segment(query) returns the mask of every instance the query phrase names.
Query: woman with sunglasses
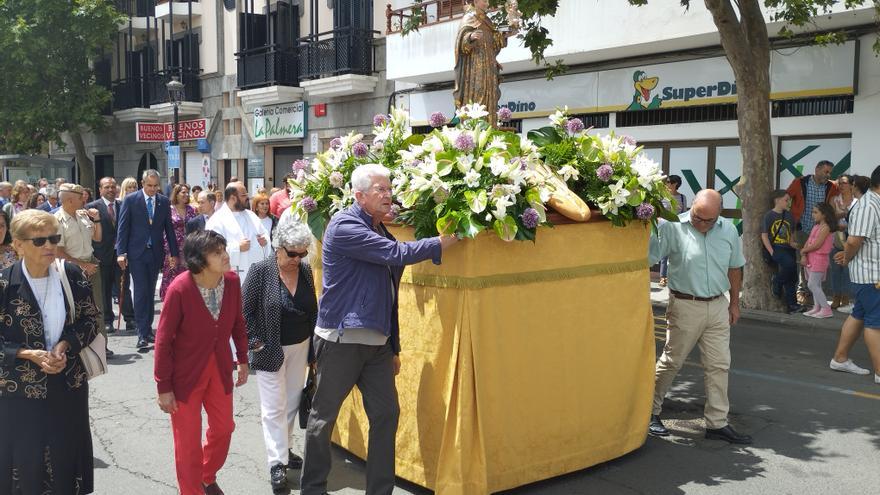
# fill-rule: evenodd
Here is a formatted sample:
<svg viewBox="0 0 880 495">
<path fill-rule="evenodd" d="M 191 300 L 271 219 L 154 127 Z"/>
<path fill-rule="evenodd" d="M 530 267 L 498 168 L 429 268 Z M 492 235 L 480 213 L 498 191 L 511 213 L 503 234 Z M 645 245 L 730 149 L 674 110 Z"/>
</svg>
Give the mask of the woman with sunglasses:
<svg viewBox="0 0 880 495">
<path fill-rule="evenodd" d="M 89 418 L 87 375 L 79 357 L 80 351 L 96 337 L 101 323 L 90 285 L 78 266 L 64 262 L 61 270 L 55 263 L 55 249 L 61 238 L 58 233 L 59 223 L 55 216 L 41 210 L 25 210 L 16 214 L 11 224 L 13 244 L 22 259 L 0 272 L 0 366 L 0 487 L 10 494 L 87 494 L 93 492 L 93 457 Z M 74 304 L 70 307 L 65 296 L 61 276 L 69 279 Z M 68 310 L 72 311 L 72 324 L 68 319 Z"/>
<path fill-rule="evenodd" d="M 247 324 L 249 345 L 253 355 L 251 364 L 256 373 L 260 396 L 262 425 L 267 452 L 270 480 L 273 490 L 285 489 L 287 481 L 286 469 L 300 469 L 303 461 L 290 448 L 308 365 L 314 361 L 311 343 L 317 318 L 318 307 L 311 268 L 307 260 L 313 239 L 309 228 L 290 217 L 285 217 L 272 234 L 272 245 L 276 255 L 252 265 L 245 281 L 243 311 Z"/>
</svg>

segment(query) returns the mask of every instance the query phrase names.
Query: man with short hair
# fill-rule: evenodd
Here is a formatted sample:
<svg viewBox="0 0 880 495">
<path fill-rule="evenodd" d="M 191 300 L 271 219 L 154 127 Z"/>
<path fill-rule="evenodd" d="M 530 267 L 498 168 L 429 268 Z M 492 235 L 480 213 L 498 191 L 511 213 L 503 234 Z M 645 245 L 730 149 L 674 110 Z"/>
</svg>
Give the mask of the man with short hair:
<svg viewBox="0 0 880 495">
<path fill-rule="evenodd" d="M 737 230 L 730 220 L 721 217 L 722 203 L 721 193 L 707 188 L 696 195 L 690 211 L 679 216 L 679 222 L 665 222 L 659 227 L 657 235 L 651 235 L 650 252 L 651 265 L 664 256 L 669 256 L 669 300 L 667 310 L 668 326 L 664 351 L 656 365 L 653 408 L 649 424 L 649 434 L 666 437 L 669 433 L 659 418 L 664 399 L 681 367 L 695 345 L 699 345 L 706 386 L 706 401 L 704 411 L 706 423 L 706 438 L 719 439 L 738 444 L 750 444 L 751 436 L 739 434 L 729 424 L 728 378 L 730 363 L 730 327 L 737 323 L 740 315 L 739 300 L 742 283 L 742 268 L 745 263 Z M 723 294 L 728 291 L 730 296 L 729 303 Z"/>
<path fill-rule="evenodd" d="M 45 178 L 40 178 L 37 184 L 38 192 L 45 195 L 47 192 L 47 188 L 49 184 L 49 181 Z"/>
<path fill-rule="evenodd" d="M 840 193 L 836 184 L 830 180 L 834 165 L 829 161 L 823 160 L 818 162 L 812 175 L 807 175 L 793 180 L 786 191 L 791 198 L 791 213 L 797 224 L 796 229 L 795 241 L 797 245 L 804 246 L 814 224 L 812 216 L 812 209 L 816 204 L 825 202 L 830 204 L 832 198 Z M 798 267 L 799 278 L 798 289 L 798 303 L 810 308 L 813 304 L 808 304 L 811 296 L 808 290 L 805 272 L 802 262 L 799 260 Z"/>
<path fill-rule="evenodd" d="M 870 371 L 859 367 L 849 359 L 838 361 L 838 355 L 847 353 L 864 330 L 864 339 L 869 351 L 874 370 L 874 382 L 880 385 L 880 165 L 871 173 L 871 189 L 865 193 L 853 207 L 849 214 L 847 231 L 848 235 L 843 251 L 835 255 L 835 262 L 848 267 L 855 300 L 852 312 L 848 317 L 842 328 L 837 350 L 830 364 L 831 370 L 870 375 Z"/>
<path fill-rule="evenodd" d="M 199 215 L 188 221 L 185 228 L 187 234 L 194 232 L 205 230 L 206 223 L 215 212 L 216 197 L 214 192 L 210 191 L 200 191 L 197 196 L 197 200 Z"/>
<path fill-rule="evenodd" d="M 92 241 L 101 242 L 102 236 L 99 213 L 96 209 L 84 209 L 84 191 L 81 185 L 66 183 L 61 186 L 59 193 L 61 198 L 61 208 L 54 214 L 59 222 L 59 232 L 61 239 L 57 245 L 56 256 L 80 267 L 92 286 L 92 292 L 98 311 L 103 312 L 104 306 L 101 275 L 99 261 L 95 256 Z M 101 333 L 106 337 L 106 328 L 101 327 Z M 113 356 L 113 352 L 107 349 L 107 357 Z"/>
<path fill-rule="evenodd" d="M 288 173 L 283 180 L 283 188 L 271 194 L 269 202 L 270 204 L 270 213 L 277 218 L 280 218 L 284 210 L 288 208 L 291 204 L 290 195 L 290 188 L 289 181 L 296 177 L 293 173 Z"/>
<path fill-rule="evenodd" d="M 397 319 L 398 287 L 405 266 L 429 259 L 439 265 L 442 250 L 458 241 L 456 236 L 443 236 L 409 242 L 397 242 L 381 222 L 392 206 L 392 190 L 389 170 L 381 165 L 361 165 L 353 172 L 351 182 L 357 203 L 333 216 L 327 227 L 322 250 L 323 274 L 323 291 L 314 339 L 316 361 L 317 385 L 307 427 L 300 491 L 304 495 L 326 494 L 328 474 L 331 468 L 330 436 L 343 401 L 356 384 L 361 392 L 369 424 L 369 436 L 366 490 L 368 494 L 392 494 L 395 478 L 395 440 L 398 423 L 399 409 L 395 380 L 400 368 L 399 324 Z"/>
<path fill-rule="evenodd" d="M 160 175 L 155 169 L 146 169 L 142 176 L 142 190 L 127 195 L 122 202 L 118 218 L 117 243 L 116 241 L 117 262 L 122 270 L 130 267 L 133 284 L 133 305 L 138 334 L 137 349 L 146 349 L 155 341 L 152 331 L 154 317 L 155 293 L 158 275 L 163 265 L 164 252 L 163 235 L 168 244 L 170 255 L 170 267 L 176 266 L 179 253 L 172 221 L 169 198 L 159 194 L 160 184 Z"/>
<path fill-rule="evenodd" d="M 252 265 L 271 255 L 271 248 L 269 244 L 269 233 L 254 212 L 248 209 L 248 192 L 244 184 L 240 182 L 233 182 L 228 185 L 224 192 L 225 203 L 206 223 L 205 228 L 221 234 L 227 241 L 227 251 L 230 257 L 230 264 L 232 271 L 236 272 L 243 284 Z"/>
</svg>

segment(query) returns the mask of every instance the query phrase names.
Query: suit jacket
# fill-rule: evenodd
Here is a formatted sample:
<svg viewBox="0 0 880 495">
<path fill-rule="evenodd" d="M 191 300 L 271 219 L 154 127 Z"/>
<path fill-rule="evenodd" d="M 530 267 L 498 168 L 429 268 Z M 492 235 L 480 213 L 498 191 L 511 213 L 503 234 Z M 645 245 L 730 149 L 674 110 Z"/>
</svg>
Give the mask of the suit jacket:
<svg viewBox="0 0 880 495">
<path fill-rule="evenodd" d="M 19 349 L 45 349 L 45 336 L 40 308 L 23 272 L 22 262 L 18 261 L 0 272 L 0 398 L 15 397 L 34 399 L 43 399 L 47 398 L 46 374 L 37 364 L 15 357 Z M 88 379 L 78 355 L 84 346 L 92 342 L 98 333 L 99 325 L 99 313 L 92 295 L 92 287 L 78 266 L 65 262 L 64 267 L 71 286 L 75 303 L 75 321 L 71 324 L 65 323 L 60 340 L 69 343 L 66 368 L 62 372 L 70 389 L 81 388 Z M 69 308 L 66 297 L 64 311 Z"/>
<path fill-rule="evenodd" d="M 172 257 L 177 257 L 179 253 L 171 217 L 170 202 L 168 198 L 160 194 L 155 195 L 154 215 L 152 225 L 150 224 L 143 189 L 126 196 L 123 201 L 117 219 L 118 224 L 117 228 L 116 251 L 119 255 L 127 255 L 129 261 L 152 254 L 154 261 L 161 265 L 164 256 L 163 241 L 163 233 L 168 242 L 169 250 Z M 147 245 L 148 238 L 152 240 L 152 248 L 148 250 Z"/>
<path fill-rule="evenodd" d="M 186 224 L 185 229 L 185 233 L 188 234 L 195 232 L 201 231 L 205 230 L 206 220 L 204 213 L 199 215 L 189 220 Z"/>
<path fill-rule="evenodd" d="M 116 264 L 116 249 L 117 227 L 121 204 L 121 201 L 115 199 L 114 208 L 116 215 L 116 220 L 111 219 L 107 206 L 102 198 L 87 204 L 85 208 L 94 208 L 98 210 L 100 214 L 100 221 L 102 233 L 102 240 L 99 242 L 93 241 L 94 254 L 99 260 L 101 264 Z"/>
<path fill-rule="evenodd" d="M 238 363 L 248 364 L 246 327 L 241 309 L 242 299 L 239 277 L 231 271 L 224 274 L 224 290 L 219 318 L 215 321 L 208 310 L 197 285 L 190 272 L 186 271 L 177 276 L 167 290 L 156 335 L 154 373 L 159 394 L 173 391 L 177 400 L 186 401 L 202 374 L 210 356 L 214 354 L 222 383 L 227 394 L 232 392 L 233 385 L 232 380 L 233 362 L 229 342 L 231 337 L 235 345 Z"/>
<path fill-rule="evenodd" d="M 37 209 L 48 212 L 52 212 L 51 211 L 53 208 L 49 202 L 47 201 L 44 203 L 39 207 Z"/>
<path fill-rule="evenodd" d="M 252 366 L 254 370 L 277 372 L 283 363 L 284 356 L 281 344 L 281 325 L 282 307 L 277 295 L 280 294 L 281 284 L 277 262 L 274 255 L 252 265 L 249 271 L 243 287 L 244 301 L 242 309 L 247 326 L 248 342 L 253 343 L 260 340 L 265 346 L 261 351 L 252 353 Z M 314 298 L 315 290 L 312 271 L 308 263 L 300 262 L 300 269 Z M 314 362 L 313 346 L 310 339 L 308 362 Z M 311 315 L 311 328 L 315 327 L 317 320 L 317 313 Z"/>
</svg>

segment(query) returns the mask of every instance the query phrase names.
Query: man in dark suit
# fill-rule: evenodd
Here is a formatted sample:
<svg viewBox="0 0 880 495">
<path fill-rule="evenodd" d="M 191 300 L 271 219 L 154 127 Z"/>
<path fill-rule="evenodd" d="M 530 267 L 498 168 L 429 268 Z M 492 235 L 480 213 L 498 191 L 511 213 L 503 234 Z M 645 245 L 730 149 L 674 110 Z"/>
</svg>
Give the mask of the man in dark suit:
<svg viewBox="0 0 880 495">
<path fill-rule="evenodd" d="M 49 212 L 53 212 L 59 208 L 58 199 L 58 194 L 55 190 L 54 186 L 48 186 L 45 195 L 46 201 L 40 206 L 37 208 L 43 211 Z"/>
<path fill-rule="evenodd" d="M 210 191 L 199 191 L 197 199 L 199 215 L 188 221 L 185 227 L 186 233 L 187 234 L 194 232 L 205 230 L 205 226 L 207 221 L 214 212 L 216 201 L 216 196 L 214 192 Z"/>
<path fill-rule="evenodd" d="M 118 227 L 116 244 L 117 262 L 123 270 L 129 267 L 134 286 L 134 311 L 138 334 L 137 348 L 144 349 L 154 342 L 152 327 L 154 313 L 154 298 L 158 274 L 162 267 L 164 257 L 163 234 L 169 245 L 171 267 L 177 264 L 178 248 L 171 218 L 169 198 L 159 194 L 160 180 L 159 172 L 151 168 L 142 173 L 142 190 L 126 196 L 123 200 L 118 218 Z"/>
<path fill-rule="evenodd" d="M 108 333 L 113 333 L 113 323 L 115 319 L 113 311 L 112 300 L 113 288 L 120 286 L 120 279 L 124 278 L 124 295 L 120 299 L 122 306 L 121 311 L 126 322 L 126 329 L 135 328 L 133 307 L 128 289 L 128 274 L 123 272 L 117 262 L 116 246 L 117 232 L 117 221 L 120 211 L 121 203 L 117 198 L 117 183 L 113 177 L 103 177 L 99 183 L 99 189 L 100 197 L 85 207 L 99 210 L 100 217 L 102 238 L 100 242 L 93 242 L 94 253 L 100 263 L 104 309 L 104 325 Z"/>
</svg>

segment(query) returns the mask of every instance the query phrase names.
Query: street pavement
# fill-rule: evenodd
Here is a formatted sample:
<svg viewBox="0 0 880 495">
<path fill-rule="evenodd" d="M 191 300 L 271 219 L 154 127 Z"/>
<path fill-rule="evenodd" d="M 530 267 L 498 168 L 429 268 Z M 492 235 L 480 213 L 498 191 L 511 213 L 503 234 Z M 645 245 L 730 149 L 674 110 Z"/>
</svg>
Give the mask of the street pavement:
<svg viewBox="0 0 880 495">
<path fill-rule="evenodd" d="M 619 459 L 575 473 L 504 492 L 508 495 L 633 494 L 659 495 L 674 494 L 875 494 L 880 486 L 880 417 L 880 385 L 874 385 L 871 376 L 857 376 L 829 371 L 828 366 L 837 338 L 835 321 L 817 325 L 802 315 L 784 318 L 750 313 L 732 330 L 731 343 L 733 360 L 730 378 L 731 422 L 737 429 L 756 438 L 753 446 L 741 447 L 703 438 L 703 385 L 698 350 L 691 355 L 667 398 L 662 416 L 673 435 L 662 439 L 649 437 L 642 448 Z M 132 333 L 112 334 L 109 345 L 118 355 L 111 360 L 110 373 L 91 382 L 91 410 L 95 460 L 96 494 L 176 494 L 172 442 L 168 417 L 155 405 L 155 388 L 152 376 L 152 352 L 138 354 Z M 229 457 L 217 480 L 227 494 L 270 494 L 256 383 L 250 382 L 234 392 L 236 428 Z M 335 494 L 365 493 L 364 463 L 336 448 L 328 489 Z M 666 328 L 661 308 L 655 305 L 657 352 L 661 351 Z M 394 494 L 425 494 L 431 492 L 400 480 Z M 866 349 L 860 341 L 852 356 L 859 365 L 870 367 Z M 654 284 L 652 294 L 655 304 L 663 301 L 663 291 Z M 291 475 L 291 493 L 298 493 L 298 472 Z M 297 430 L 295 450 L 301 453 L 303 431 Z"/>
</svg>

